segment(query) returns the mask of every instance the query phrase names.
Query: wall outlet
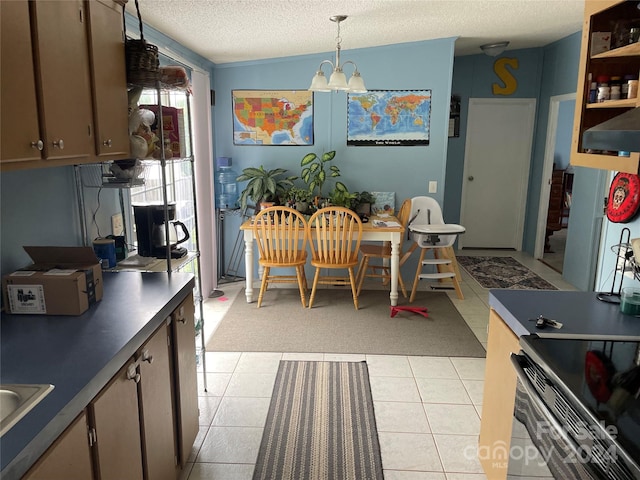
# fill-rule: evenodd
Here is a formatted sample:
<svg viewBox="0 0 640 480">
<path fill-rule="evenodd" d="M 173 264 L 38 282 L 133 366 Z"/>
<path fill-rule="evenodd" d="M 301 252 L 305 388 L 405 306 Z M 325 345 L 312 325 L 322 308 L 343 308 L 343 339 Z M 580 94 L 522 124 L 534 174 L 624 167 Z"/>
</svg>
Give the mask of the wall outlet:
<svg viewBox="0 0 640 480">
<path fill-rule="evenodd" d="M 437 181 L 429 181 L 428 188 L 428 192 L 431 193 L 437 193 Z"/>
<path fill-rule="evenodd" d="M 112 215 L 111 220 L 112 230 L 112 234 L 115 236 L 122 236 L 124 232 L 123 219 L 123 217 L 121 213 L 117 213 L 119 214 Z"/>
</svg>

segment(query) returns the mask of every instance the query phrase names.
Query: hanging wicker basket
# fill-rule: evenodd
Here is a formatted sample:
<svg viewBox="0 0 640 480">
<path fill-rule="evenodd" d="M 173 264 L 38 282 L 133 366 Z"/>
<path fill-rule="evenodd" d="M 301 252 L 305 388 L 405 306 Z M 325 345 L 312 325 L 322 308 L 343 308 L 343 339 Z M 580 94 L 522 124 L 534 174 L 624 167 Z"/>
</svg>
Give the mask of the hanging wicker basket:
<svg viewBox="0 0 640 480">
<path fill-rule="evenodd" d="M 160 76 L 158 50 L 157 46 L 150 44 L 144 39 L 143 30 L 143 25 L 139 8 L 138 0 L 134 0 L 139 23 L 140 35 L 140 39 L 130 39 L 126 37 L 126 24 L 125 27 L 125 49 L 127 80 L 128 84 L 133 85 L 147 87 L 155 87 Z M 123 9 L 123 22 L 124 20 L 124 7 Z"/>
</svg>

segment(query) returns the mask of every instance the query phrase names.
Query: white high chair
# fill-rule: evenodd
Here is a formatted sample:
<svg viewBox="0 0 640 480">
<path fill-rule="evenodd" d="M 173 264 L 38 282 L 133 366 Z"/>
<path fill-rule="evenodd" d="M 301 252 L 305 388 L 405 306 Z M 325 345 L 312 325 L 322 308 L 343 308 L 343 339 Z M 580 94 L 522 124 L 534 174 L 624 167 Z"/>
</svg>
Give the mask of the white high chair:
<svg viewBox="0 0 640 480">
<path fill-rule="evenodd" d="M 465 232 L 465 228 L 460 225 L 444 223 L 441 207 L 435 199 L 425 196 L 412 197 L 411 213 L 408 227 L 411 237 L 421 249 L 420 256 L 409 301 L 413 303 L 419 280 L 424 279 L 441 281 L 447 279 L 451 281 L 459 299 L 464 299 L 456 271 L 456 261 L 452 246 L 458 235 Z M 431 271 L 423 273 L 424 267 L 430 267 Z M 433 257 L 426 257 L 427 252 L 431 252 Z"/>
</svg>

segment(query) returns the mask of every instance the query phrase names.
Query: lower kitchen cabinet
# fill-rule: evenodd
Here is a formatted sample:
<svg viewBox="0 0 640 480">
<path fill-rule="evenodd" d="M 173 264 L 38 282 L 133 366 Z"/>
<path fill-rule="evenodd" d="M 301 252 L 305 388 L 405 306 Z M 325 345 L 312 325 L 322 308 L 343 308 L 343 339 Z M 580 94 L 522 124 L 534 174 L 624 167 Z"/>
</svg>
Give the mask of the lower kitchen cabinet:
<svg viewBox="0 0 640 480">
<path fill-rule="evenodd" d="M 145 479 L 150 480 L 175 480 L 177 476 L 176 437 L 174 429 L 174 421 L 171 377 L 170 368 L 171 364 L 169 352 L 167 323 L 163 323 L 162 327 L 155 332 L 149 340 L 141 349 L 139 355 L 139 369 L 140 373 L 139 392 L 143 454 L 143 460 L 145 467 Z M 195 342 L 195 337 L 191 340 Z"/>
<path fill-rule="evenodd" d="M 123 479 L 136 480 L 143 480 L 140 428 L 137 384 L 140 378 L 137 372 L 135 362 L 131 361 L 125 366 L 97 396 L 89 406 L 88 411 L 92 428 L 90 432 L 93 445 L 95 469 L 99 480 L 119 480 Z"/>
<path fill-rule="evenodd" d="M 197 388 L 196 355 L 194 338 L 195 326 L 195 308 L 192 295 L 190 296 L 172 313 L 172 319 L 174 351 L 175 398 L 179 463 L 184 467 L 190 455 L 192 446 L 198 433 L 199 427 Z"/>
<path fill-rule="evenodd" d="M 491 308 L 490 312 L 482 413 L 481 427 L 479 439 L 479 458 L 488 479 L 499 480 L 507 478 L 507 466 L 511 435 L 517 377 L 509 357 L 512 352 L 516 353 L 520 351 L 519 339 L 495 311 Z"/>
<path fill-rule="evenodd" d="M 22 479 L 27 480 L 83 480 L 92 479 L 92 471 L 91 454 L 88 439 L 87 415 L 83 411 L 28 472 Z M 119 477 L 123 478 L 134 478 L 132 477 Z"/>
<path fill-rule="evenodd" d="M 194 302 L 191 293 L 135 353 L 62 434 L 22 478 L 28 480 L 176 480 L 180 476 L 198 432 L 198 413 L 195 340 Z"/>
</svg>

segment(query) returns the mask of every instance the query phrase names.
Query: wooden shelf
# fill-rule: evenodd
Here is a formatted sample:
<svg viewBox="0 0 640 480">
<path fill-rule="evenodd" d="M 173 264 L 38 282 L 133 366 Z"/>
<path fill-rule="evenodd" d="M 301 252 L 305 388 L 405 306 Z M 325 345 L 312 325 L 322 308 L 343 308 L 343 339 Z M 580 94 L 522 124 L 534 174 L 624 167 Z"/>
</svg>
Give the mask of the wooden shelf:
<svg viewBox="0 0 640 480">
<path fill-rule="evenodd" d="M 586 105 L 586 109 L 592 109 L 615 108 L 636 108 L 637 98 L 629 98 L 631 99 L 609 100 L 603 102 L 595 103 L 590 103 Z"/>
<path fill-rule="evenodd" d="M 604 52 L 591 56 L 592 60 L 596 59 L 611 58 L 623 57 L 632 56 L 640 56 L 640 43 L 637 42 L 632 44 L 621 47 Z"/>
<path fill-rule="evenodd" d="M 639 105 L 640 98 L 612 100 L 599 103 L 588 103 L 590 85 L 599 75 L 620 76 L 637 73 L 640 69 L 640 43 L 630 44 L 591 56 L 591 48 L 592 32 L 608 32 L 616 22 L 628 23 L 640 20 L 640 10 L 636 9 L 637 3 L 621 0 L 585 0 L 584 16 L 576 98 L 570 162 L 571 166 L 578 166 L 601 169 L 637 173 L 640 163 L 640 155 L 637 151 L 626 157 L 608 154 L 618 152 L 602 152 L 586 150 L 581 143 L 584 131 L 609 120 Z"/>
</svg>

